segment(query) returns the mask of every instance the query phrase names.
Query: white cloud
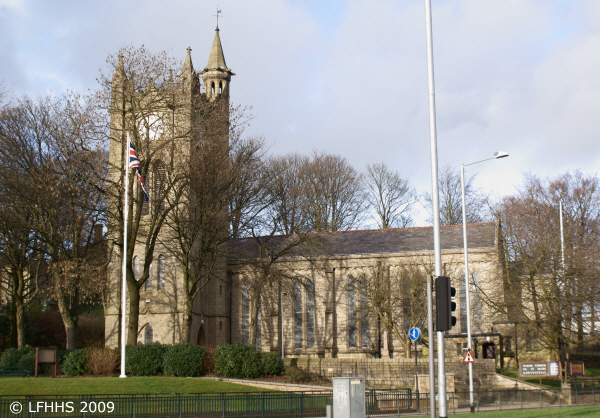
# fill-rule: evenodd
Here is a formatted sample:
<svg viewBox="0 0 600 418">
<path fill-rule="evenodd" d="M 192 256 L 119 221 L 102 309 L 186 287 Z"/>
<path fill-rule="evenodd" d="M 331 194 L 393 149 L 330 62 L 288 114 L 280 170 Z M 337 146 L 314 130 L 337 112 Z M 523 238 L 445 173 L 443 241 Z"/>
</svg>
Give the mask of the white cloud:
<svg viewBox="0 0 600 418">
<path fill-rule="evenodd" d="M 252 105 L 257 117 L 248 133 L 263 133 L 275 153 L 320 149 L 345 155 L 357 168 L 382 160 L 408 177 L 420 189 L 430 189 L 429 139 L 425 43 L 425 14 L 422 0 L 368 2 L 364 0 L 325 2 L 313 0 L 260 0 L 249 2 L 222 0 L 218 2 L 223 14 L 220 32 L 228 65 L 237 73 L 232 82 L 232 101 Z M 593 172 L 600 162 L 596 118 L 600 111 L 600 81 L 597 74 L 600 39 L 600 2 L 592 0 L 550 2 L 543 0 L 461 0 L 433 3 L 433 16 L 439 164 L 458 167 L 461 162 L 476 161 L 502 148 L 511 154 L 509 159 L 469 167 L 485 190 L 510 194 L 525 171 L 547 176 L 578 168 Z M 107 55 L 126 45 L 146 45 L 151 51 L 168 50 L 181 59 L 190 45 L 195 68 L 204 67 L 214 35 L 216 1 L 180 1 L 26 2 L 0 1 L 0 72 L 15 93 L 37 94 L 49 89 L 82 89 L 96 86 L 95 78 Z"/>
</svg>

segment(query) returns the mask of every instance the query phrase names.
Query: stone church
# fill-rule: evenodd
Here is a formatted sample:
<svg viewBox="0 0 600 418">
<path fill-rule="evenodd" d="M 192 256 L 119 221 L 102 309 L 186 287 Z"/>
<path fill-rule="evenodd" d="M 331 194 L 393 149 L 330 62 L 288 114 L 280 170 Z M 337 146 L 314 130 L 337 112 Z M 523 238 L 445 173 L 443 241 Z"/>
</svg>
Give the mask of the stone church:
<svg viewBox="0 0 600 418">
<path fill-rule="evenodd" d="M 250 297 L 252 284 L 257 280 L 256 271 L 251 268 L 258 256 L 253 238 L 237 240 L 229 244 L 236 249 L 228 259 L 222 262 L 217 279 L 211 280 L 194 301 L 189 342 L 213 348 L 223 343 L 249 342 L 253 303 L 258 303 L 255 331 L 256 345 L 264 351 L 283 352 L 286 357 L 345 358 L 401 357 L 405 355 L 402 344 L 382 327 L 376 316 L 365 312 L 361 307 L 365 303 L 353 283 L 370 269 L 383 266 L 388 272 L 418 261 L 424 271 L 432 261 L 433 228 L 427 227 L 378 230 L 350 231 L 319 234 L 326 243 L 327 250 L 310 258 L 298 253 L 283 257 L 279 263 L 292 279 L 287 286 L 269 287 L 253 302 Z M 143 251 L 136 248 L 133 259 L 133 276 L 148 273 L 146 282 L 140 289 L 137 343 L 181 343 L 183 322 L 183 288 L 181 266 L 169 255 L 169 231 L 164 231 L 156 244 L 151 263 L 145 263 Z M 194 69 L 189 48 L 179 77 L 183 82 L 183 97 L 198 97 L 200 101 L 229 100 L 232 71 L 227 67 L 217 27 L 206 67 L 199 72 Z M 475 288 L 493 288 L 502 282 L 502 264 L 498 225 L 494 223 L 468 224 L 470 275 Z M 460 284 L 463 273 L 462 226 L 441 227 L 442 260 L 446 271 L 459 291 L 458 306 L 458 323 L 450 334 L 466 334 L 465 286 Z M 121 293 L 121 255 L 113 257 L 109 266 L 109 289 L 105 314 L 105 341 L 107 346 L 114 347 L 120 343 Z M 471 294 L 471 305 L 474 313 L 473 334 L 493 334 L 491 317 L 487 317 L 477 291 Z M 123 144 L 112 141 L 110 151 L 111 167 L 122 167 Z M 160 183 L 159 169 L 147 181 L 151 190 Z M 459 355 L 463 354 L 464 340 L 457 339 L 456 345 L 447 345 Z M 122 81 L 117 68 L 112 88 L 120 88 Z M 183 113 L 176 116 L 193 125 L 193 115 Z M 109 225 L 109 236 L 118 236 L 117 227 Z M 166 135 L 167 128 L 162 127 L 154 135 Z M 273 243 L 282 242 L 291 237 L 275 237 Z M 118 116 L 115 112 L 112 123 L 116 126 Z M 151 212 L 153 203 L 151 198 L 147 211 Z"/>
</svg>

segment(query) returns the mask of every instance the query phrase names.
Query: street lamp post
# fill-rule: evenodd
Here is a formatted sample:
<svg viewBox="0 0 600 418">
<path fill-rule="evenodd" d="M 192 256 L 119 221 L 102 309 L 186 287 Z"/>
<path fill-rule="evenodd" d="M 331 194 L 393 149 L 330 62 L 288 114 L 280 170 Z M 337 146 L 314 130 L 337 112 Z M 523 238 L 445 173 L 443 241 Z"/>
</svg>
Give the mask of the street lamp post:
<svg viewBox="0 0 600 418">
<path fill-rule="evenodd" d="M 470 303 L 470 290 L 468 263 L 468 254 L 466 220 L 465 182 L 464 179 L 464 167 L 493 159 L 508 157 L 508 153 L 501 151 L 499 152 L 495 152 L 493 157 L 466 164 L 461 164 L 461 178 L 462 200 L 463 237 L 464 247 L 464 269 L 465 285 L 467 328 L 467 340 L 468 350 L 472 352 L 471 322 Z M 470 408 L 472 413 L 474 412 L 473 374 L 473 368 L 472 363 L 468 363 L 469 377 Z"/>
</svg>

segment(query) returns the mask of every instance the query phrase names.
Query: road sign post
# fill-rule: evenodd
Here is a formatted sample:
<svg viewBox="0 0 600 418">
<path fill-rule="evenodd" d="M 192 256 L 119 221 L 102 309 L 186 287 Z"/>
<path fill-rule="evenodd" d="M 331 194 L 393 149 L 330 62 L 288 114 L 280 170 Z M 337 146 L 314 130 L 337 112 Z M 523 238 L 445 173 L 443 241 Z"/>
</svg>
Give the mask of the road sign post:
<svg viewBox="0 0 600 418">
<path fill-rule="evenodd" d="M 417 342 L 421 337 L 421 331 L 418 327 L 414 327 L 409 330 L 409 338 L 414 342 L 415 358 L 415 375 L 416 403 L 416 407 L 417 413 L 419 410 L 419 395 L 418 376 L 418 372 L 417 349 Z"/>
<path fill-rule="evenodd" d="M 475 360 L 470 349 L 468 349 L 464 358 L 463 361 L 464 364 L 471 364 L 475 362 Z"/>
</svg>

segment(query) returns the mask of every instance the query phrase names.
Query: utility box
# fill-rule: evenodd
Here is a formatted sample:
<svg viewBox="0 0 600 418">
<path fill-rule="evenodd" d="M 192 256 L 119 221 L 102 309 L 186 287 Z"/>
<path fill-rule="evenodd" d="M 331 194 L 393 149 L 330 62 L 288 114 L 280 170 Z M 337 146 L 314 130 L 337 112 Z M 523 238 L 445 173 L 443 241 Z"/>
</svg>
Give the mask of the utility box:
<svg viewBox="0 0 600 418">
<path fill-rule="evenodd" d="M 335 377 L 333 380 L 333 418 L 366 418 L 365 397 L 365 381 L 364 377 Z"/>
</svg>

